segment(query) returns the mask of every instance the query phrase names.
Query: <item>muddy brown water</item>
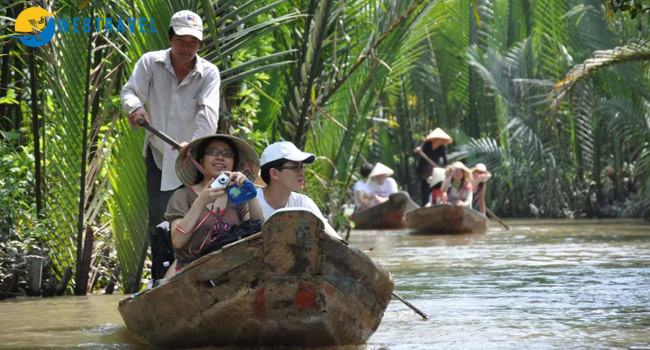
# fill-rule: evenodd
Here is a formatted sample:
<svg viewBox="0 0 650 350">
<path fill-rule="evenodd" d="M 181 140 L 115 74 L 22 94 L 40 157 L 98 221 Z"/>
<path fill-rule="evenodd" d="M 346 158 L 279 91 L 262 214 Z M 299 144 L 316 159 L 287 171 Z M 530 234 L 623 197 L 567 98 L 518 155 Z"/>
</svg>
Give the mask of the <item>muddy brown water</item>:
<svg viewBox="0 0 650 350">
<path fill-rule="evenodd" d="M 395 278 L 397 292 L 431 317 L 426 322 L 397 299 L 391 302 L 378 329 L 366 345 L 328 348 L 337 350 L 488 349 L 650 349 L 650 226 L 641 220 L 567 221 L 507 221 L 512 229 L 506 232 L 493 222 L 486 234 L 454 235 L 414 235 L 406 231 L 351 231 L 350 242 L 388 269 Z M 117 303 L 124 295 L 92 295 L 85 297 L 65 297 L 41 299 L 17 299 L 0 302 L 0 349 L 147 349 L 151 348 L 127 330 L 117 311 Z"/>
</svg>

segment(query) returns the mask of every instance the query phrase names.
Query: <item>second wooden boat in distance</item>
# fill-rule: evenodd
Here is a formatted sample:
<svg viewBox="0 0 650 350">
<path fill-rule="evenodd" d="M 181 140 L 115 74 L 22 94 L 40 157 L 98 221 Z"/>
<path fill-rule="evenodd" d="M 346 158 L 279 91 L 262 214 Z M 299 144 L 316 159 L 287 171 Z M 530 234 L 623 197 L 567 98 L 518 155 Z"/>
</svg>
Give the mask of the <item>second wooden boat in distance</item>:
<svg viewBox="0 0 650 350">
<path fill-rule="evenodd" d="M 485 215 L 475 210 L 465 207 L 445 204 L 425 207 L 409 211 L 405 213 L 405 222 L 408 227 L 415 232 L 419 233 L 436 234 L 469 233 L 482 233 L 487 231 L 489 220 Z"/>
</svg>

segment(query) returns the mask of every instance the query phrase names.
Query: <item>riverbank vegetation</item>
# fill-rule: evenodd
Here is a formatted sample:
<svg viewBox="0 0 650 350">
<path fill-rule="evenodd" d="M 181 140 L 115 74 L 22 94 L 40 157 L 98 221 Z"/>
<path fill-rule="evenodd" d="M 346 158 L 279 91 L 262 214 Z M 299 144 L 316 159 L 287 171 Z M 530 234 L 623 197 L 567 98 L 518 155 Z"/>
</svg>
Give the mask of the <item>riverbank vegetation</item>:
<svg viewBox="0 0 650 350">
<path fill-rule="evenodd" d="M 202 1 L 119 0 L 108 2 L 75 0 L 71 1 L 16 1 L 0 7 L 3 35 L 12 34 L 14 18 L 28 6 L 42 6 L 65 18 L 148 18 L 158 33 L 98 31 L 58 33 L 47 45 L 31 49 L 12 38 L 3 36 L 0 64 L 0 292 L 10 296 L 26 288 L 24 255 L 45 255 L 46 277 L 60 281 L 67 267 L 76 271 L 69 290 L 79 295 L 118 283 L 122 291 L 131 292 L 141 289 L 146 246 L 146 191 L 141 151 L 144 133 L 130 130 L 119 104 L 119 92 L 137 59 L 146 51 L 165 49 L 168 20 L 175 10 L 192 9 L 202 15 L 207 32 L 199 54 L 218 65 L 223 77 L 219 130 L 245 138 L 259 151 L 275 140 L 290 140 L 319 157 L 309 169 L 307 191 L 337 224 L 345 221 L 340 208 L 351 201 L 350 188 L 363 161 L 384 163 L 395 169 L 398 184 L 419 199 L 413 150 L 434 127 L 443 127 L 454 139 L 449 158 L 486 164 L 494 176 L 488 185 L 487 206 L 501 217 L 577 218 L 584 217 L 647 217 L 650 209 L 650 26 L 648 1 L 628 0 L 399 0 L 336 0 Z"/>
</svg>

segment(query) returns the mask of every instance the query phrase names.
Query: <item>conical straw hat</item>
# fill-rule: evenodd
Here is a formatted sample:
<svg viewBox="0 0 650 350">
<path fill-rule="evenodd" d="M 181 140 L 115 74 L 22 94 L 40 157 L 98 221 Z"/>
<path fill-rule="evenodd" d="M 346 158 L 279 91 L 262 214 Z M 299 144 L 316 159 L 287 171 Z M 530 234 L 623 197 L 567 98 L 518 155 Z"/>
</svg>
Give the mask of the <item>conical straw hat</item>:
<svg viewBox="0 0 650 350">
<path fill-rule="evenodd" d="M 430 134 L 426 136 L 425 141 L 431 141 L 434 139 L 438 139 L 442 140 L 445 145 L 453 143 L 453 139 L 444 131 L 440 128 L 435 128 Z"/>
<path fill-rule="evenodd" d="M 244 140 L 234 136 L 223 134 L 215 134 L 194 140 L 181 150 L 176 160 L 175 166 L 176 174 L 180 181 L 186 186 L 190 186 L 194 185 L 199 171 L 191 160 L 192 157 L 200 164 L 201 159 L 196 159 L 197 155 L 198 149 L 202 142 L 209 142 L 213 140 L 227 139 L 233 142 L 237 148 L 239 157 L 238 164 L 234 164 L 233 171 L 240 171 L 252 181 L 256 178 L 260 168 L 259 158 L 256 151 Z"/>
<path fill-rule="evenodd" d="M 394 171 L 390 168 L 383 164 L 379 162 L 377 162 L 370 174 L 367 177 L 372 178 L 379 175 L 383 175 L 390 176 L 394 174 Z"/>
<path fill-rule="evenodd" d="M 428 183 L 431 187 L 441 182 L 445 179 L 445 168 L 438 167 L 434 167 L 436 168 L 433 168 L 432 174 L 427 180 Z"/>
</svg>

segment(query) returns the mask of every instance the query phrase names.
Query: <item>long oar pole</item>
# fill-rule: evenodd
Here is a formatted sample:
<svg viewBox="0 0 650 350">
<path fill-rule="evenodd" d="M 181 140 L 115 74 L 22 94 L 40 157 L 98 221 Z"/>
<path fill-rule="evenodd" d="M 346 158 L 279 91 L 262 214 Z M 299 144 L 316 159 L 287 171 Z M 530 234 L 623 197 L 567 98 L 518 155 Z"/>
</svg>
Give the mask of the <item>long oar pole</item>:
<svg viewBox="0 0 650 350">
<path fill-rule="evenodd" d="M 423 312 L 416 307 L 411 303 L 395 293 L 396 292 L 392 292 L 392 296 L 398 299 L 399 300 L 414 311 L 423 318 L 423 319 L 428 320 L 428 316 Z M 347 242 L 347 238 L 343 240 L 346 244 L 350 244 L 351 243 Z M 372 249 L 373 248 L 369 249 L 372 250 Z M 349 230 L 348 233 L 349 235 Z"/>
<path fill-rule="evenodd" d="M 412 304 L 398 295 L 394 292 L 393 291 L 392 296 L 396 298 L 402 302 L 414 311 L 423 318 L 423 319 L 428 320 L 428 316 L 427 315 Z"/>
<path fill-rule="evenodd" d="M 420 155 L 421 157 L 427 161 L 432 165 L 435 167 L 439 167 L 436 163 L 427 156 L 422 150 L 418 148 L 416 151 L 416 153 Z"/>
<path fill-rule="evenodd" d="M 497 215 L 493 213 L 490 209 L 486 208 L 486 212 L 492 217 L 495 219 L 508 230 L 510 230 L 509 226 L 504 223 Z M 420 150 L 416 151 L 420 156 L 431 164 L 435 167 L 439 166 L 432 160 L 423 152 Z"/>
<path fill-rule="evenodd" d="M 501 219 L 488 208 L 486 208 L 487 213 L 493 218 L 495 219 L 502 225 L 507 229 L 505 230 L 510 230 L 509 226 L 504 223 Z"/>
<path fill-rule="evenodd" d="M 180 147 L 179 143 L 174 140 L 169 136 L 163 132 L 152 126 L 148 123 L 147 122 L 144 118 L 140 117 L 141 118 L 138 118 L 136 122 L 139 126 L 143 127 L 176 149 L 180 149 Z"/>
</svg>

